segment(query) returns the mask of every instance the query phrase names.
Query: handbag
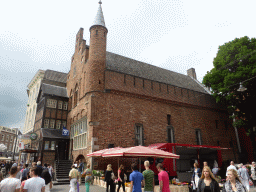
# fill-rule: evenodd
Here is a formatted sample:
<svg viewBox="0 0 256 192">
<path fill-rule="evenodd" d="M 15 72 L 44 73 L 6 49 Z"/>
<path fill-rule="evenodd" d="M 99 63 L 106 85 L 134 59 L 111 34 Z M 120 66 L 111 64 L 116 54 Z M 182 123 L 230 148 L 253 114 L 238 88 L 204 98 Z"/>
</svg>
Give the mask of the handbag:
<svg viewBox="0 0 256 192">
<path fill-rule="evenodd" d="M 115 176 L 113 172 L 111 174 L 111 178 L 114 182 L 115 179 Z"/>
</svg>

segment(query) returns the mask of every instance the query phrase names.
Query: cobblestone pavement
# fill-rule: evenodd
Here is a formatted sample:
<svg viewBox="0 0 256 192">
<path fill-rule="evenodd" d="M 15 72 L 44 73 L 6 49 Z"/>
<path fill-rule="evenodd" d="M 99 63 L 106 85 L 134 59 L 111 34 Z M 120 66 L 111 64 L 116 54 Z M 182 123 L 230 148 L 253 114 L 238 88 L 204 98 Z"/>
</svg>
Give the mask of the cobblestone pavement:
<svg viewBox="0 0 256 192">
<path fill-rule="evenodd" d="M 52 189 L 51 188 L 51 192 L 69 192 L 70 188 L 69 185 L 54 185 Z M 91 185 L 90 188 L 90 192 L 104 192 L 107 190 L 104 188 L 100 187 L 96 185 Z M 80 188 L 79 192 L 83 192 L 87 191 L 85 190 L 85 186 L 83 183 L 80 187 Z"/>
<path fill-rule="evenodd" d="M 69 188 L 70 189 L 69 185 L 54 185 L 51 191 L 52 192 L 69 192 Z M 96 185 L 91 185 L 90 188 L 90 192 L 104 192 L 107 190 L 104 188 L 100 187 Z M 79 192 L 85 192 L 85 187 L 83 183 L 80 187 L 80 188 Z M 250 188 L 250 192 L 256 192 L 256 188 Z M 122 191 L 121 189 L 120 191 Z"/>
</svg>

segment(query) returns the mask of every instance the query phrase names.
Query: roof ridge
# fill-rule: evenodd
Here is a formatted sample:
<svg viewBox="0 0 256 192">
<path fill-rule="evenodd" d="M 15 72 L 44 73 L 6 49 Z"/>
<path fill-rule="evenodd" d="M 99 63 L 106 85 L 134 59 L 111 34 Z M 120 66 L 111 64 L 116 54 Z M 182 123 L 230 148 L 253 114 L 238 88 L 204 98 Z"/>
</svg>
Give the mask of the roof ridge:
<svg viewBox="0 0 256 192">
<path fill-rule="evenodd" d="M 54 85 L 46 83 L 43 83 L 41 84 L 48 85 L 56 87 L 68 89 L 66 87 Z"/>
</svg>

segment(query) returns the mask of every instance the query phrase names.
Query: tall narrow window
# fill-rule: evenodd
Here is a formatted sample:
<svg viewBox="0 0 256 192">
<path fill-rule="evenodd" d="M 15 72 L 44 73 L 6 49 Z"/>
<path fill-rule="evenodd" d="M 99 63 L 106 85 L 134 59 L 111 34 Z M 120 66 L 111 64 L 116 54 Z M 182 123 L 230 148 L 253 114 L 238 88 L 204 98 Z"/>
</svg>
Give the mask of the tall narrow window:
<svg viewBox="0 0 256 192">
<path fill-rule="evenodd" d="M 45 119 L 44 122 L 44 128 L 49 128 L 49 119 Z"/>
<path fill-rule="evenodd" d="M 66 110 L 68 109 L 68 102 L 64 102 L 63 109 Z"/>
<path fill-rule="evenodd" d="M 96 35 L 98 35 L 98 30 L 96 30 Z"/>
<path fill-rule="evenodd" d="M 171 125 L 171 115 L 168 114 L 167 117 L 167 125 Z"/>
<path fill-rule="evenodd" d="M 61 129 L 61 120 L 57 120 L 56 123 L 56 129 Z"/>
<path fill-rule="evenodd" d="M 143 131 L 143 126 L 140 124 L 136 124 L 135 127 L 135 146 L 142 145 L 144 144 Z"/>
<path fill-rule="evenodd" d="M 175 143 L 174 136 L 174 130 L 173 126 L 167 126 L 167 142 L 170 143 Z"/>
<path fill-rule="evenodd" d="M 202 144 L 201 130 L 200 129 L 196 129 L 196 141 L 197 145 L 202 145 Z"/>
<path fill-rule="evenodd" d="M 62 109 L 63 107 L 63 101 L 58 101 L 58 109 Z"/>
<path fill-rule="evenodd" d="M 74 96 L 74 106 L 76 106 L 78 101 L 78 90 L 76 90 Z"/>
<path fill-rule="evenodd" d="M 50 122 L 50 128 L 54 128 L 55 124 L 55 120 L 53 119 L 51 119 Z"/>
</svg>

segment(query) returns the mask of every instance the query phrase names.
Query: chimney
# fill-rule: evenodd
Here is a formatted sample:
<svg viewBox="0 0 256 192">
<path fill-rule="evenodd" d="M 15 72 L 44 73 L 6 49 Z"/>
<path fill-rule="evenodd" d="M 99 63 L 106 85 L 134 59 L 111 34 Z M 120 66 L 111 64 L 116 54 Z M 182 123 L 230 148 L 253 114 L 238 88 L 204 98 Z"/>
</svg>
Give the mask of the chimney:
<svg viewBox="0 0 256 192">
<path fill-rule="evenodd" d="M 191 77 L 192 77 L 192 78 L 197 80 L 196 73 L 194 68 L 191 68 L 187 70 L 187 75 Z"/>
</svg>

